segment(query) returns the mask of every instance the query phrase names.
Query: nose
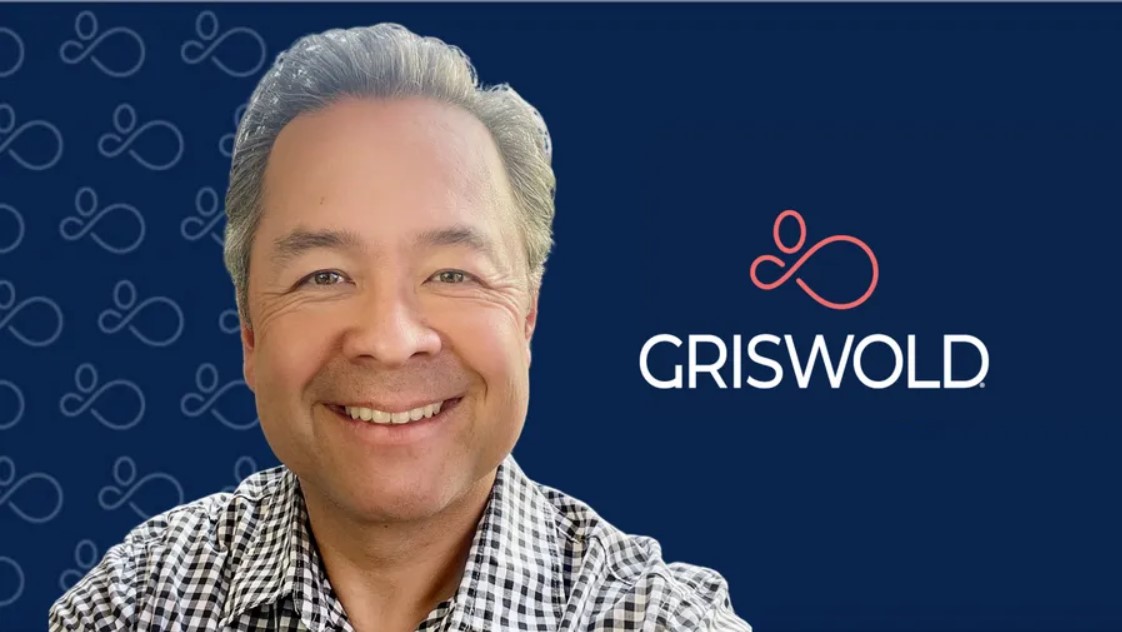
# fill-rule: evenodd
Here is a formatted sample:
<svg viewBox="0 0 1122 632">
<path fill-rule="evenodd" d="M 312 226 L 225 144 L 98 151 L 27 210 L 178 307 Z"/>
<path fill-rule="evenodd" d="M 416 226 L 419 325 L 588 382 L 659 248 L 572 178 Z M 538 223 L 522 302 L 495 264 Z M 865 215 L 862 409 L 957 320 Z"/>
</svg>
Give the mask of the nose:
<svg viewBox="0 0 1122 632">
<path fill-rule="evenodd" d="M 362 298 L 356 302 L 343 342 L 343 350 L 347 358 L 356 360 L 371 359 L 388 366 L 400 365 L 419 354 L 435 355 L 439 352 L 442 344 L 439 333 L 427 323 L 415 297 L 407 290 L 383 287 L 368 290 Z"/>
</svg>

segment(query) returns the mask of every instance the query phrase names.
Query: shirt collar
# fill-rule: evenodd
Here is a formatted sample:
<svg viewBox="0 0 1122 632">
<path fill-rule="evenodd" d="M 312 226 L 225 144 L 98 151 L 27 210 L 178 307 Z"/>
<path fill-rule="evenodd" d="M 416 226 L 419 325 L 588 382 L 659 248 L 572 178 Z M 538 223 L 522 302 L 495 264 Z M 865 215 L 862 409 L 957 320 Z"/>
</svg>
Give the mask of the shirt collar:
<svg viewBox="0 0 1122 632">
<path fill-rule="evenodd" d="M 461 583 L 453 600 L 451 629 L 496 629 L 506 623 L 525 619 L 528 611 L 543 629 L 556 629 L 563 615 L 566 591 L 563 585 L 563 552 L 558 542 L 560 516 L 536 484 L 527 477 L 511 454 L 500 464 L 488 503 L 474 537 Z"/>
<path fill-rule="evenodd" d="M 499 465 L 484 513 L 475 532 L 464 573 L 451 604 L 452 629 L 488 629 L 492 625 L 525 617 L 528 610 L 548 629 L 555 628 L 563 616 L 566 589 L 563 583 L 563 552 L 557 539 L 561 518 L 537 484 L 530 480 L 510 453 Z M 276 491 L 262 500 L 253 535 L 244 550 L 227 552 L 238 557 L 219 625 L 226 627 L 240 614 L 263 604 L 277 604 L 291 594 L 304 623 L 316 631 L 325 618 L 336 626 L 345 617 L 322 569 L 307 518 L 307 513 L 297 476 L 282 465 L 257 475 L 276 477 Z"/>
<path fill-rule="evenodd" d="M 235 498 L 245 490 L 254 490 L 274 486 L 271 492 L 264 496 L 250 497 L 260 505 L 252 508 L 249 516 L 241 516 L 239 522 L 250 526 L 252 530 L 244 550 L 232 549 L 226 553 L 237 558 L 228 562 L 234 569 L 227 598 L 224 602 L 220 626 L 225 628 L 241 613 L 266 603 L 276 603 L 286 594 L 291 592 L 292 582 L 291 577 L 293 540 L 299 537 L 299 530 L 294 528 L 301 522 L 302 500 L 298 491 L 298 481 L 293 473 L 283 465 L 257 474 L 242 483 L 234 493 Z"/>
</svg>

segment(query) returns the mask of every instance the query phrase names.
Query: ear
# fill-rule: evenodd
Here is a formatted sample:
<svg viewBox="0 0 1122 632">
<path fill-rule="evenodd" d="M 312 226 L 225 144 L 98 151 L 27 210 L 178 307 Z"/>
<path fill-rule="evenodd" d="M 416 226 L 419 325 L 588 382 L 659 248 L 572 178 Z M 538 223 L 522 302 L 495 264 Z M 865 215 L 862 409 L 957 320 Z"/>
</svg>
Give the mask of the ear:
<svg viewBox="0 0 1122 632">
<path fill-rule="evenodd" d="M 526 339 L 527 359 L 529 365 L 531 360 L 531 341 L 536 327 L 538 314 L 538 301 L 540 290 L 536 289 L 532 291 L 527 312 L 524 329 L 524 334 Z"/>
<path fill-rule="evenodd" d="M 241 338 L 243 353 L 243 371 L 244 379 L 248 387 L 251 391 L 255 392 L 254 360 L 255 342 L 255 334 L 251 326 L 242 320 L 240 338 Z"/>
</svg>

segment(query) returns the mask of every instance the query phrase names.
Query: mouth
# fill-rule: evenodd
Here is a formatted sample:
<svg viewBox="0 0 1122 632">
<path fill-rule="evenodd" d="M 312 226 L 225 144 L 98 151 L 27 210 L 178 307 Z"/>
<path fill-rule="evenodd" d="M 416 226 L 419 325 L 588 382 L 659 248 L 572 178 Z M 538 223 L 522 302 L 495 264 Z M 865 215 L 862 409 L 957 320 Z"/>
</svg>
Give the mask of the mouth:
<svg viewBox="0 0 1122 632">
<path fill-rule="evenodd" d="M 394 445 L 414 442 L 429 436 L 437 430 L 446 425 L 445 421 L 452 417 L 460 407 L 463 395 L 437 402 L 408 411 L 390 412 L 356 406 L 347 406 L 339 404 L 325 404 L 327 408 L 354 433 L 357 439 L 365 443 L 383 445 Z"/>
<path fill-rule="evenodd" d="M 403 425 L 426 421 L 437 417 L 455 407 L 463 397 L 461 396 L 438 401 L 409 410 L 396 412 L 389 412 L 361 406 L 347 406 L 339 404 L 328 404 L 329 408 L 339 415 L 352 421 L 383 425 Z"/>
</svg>

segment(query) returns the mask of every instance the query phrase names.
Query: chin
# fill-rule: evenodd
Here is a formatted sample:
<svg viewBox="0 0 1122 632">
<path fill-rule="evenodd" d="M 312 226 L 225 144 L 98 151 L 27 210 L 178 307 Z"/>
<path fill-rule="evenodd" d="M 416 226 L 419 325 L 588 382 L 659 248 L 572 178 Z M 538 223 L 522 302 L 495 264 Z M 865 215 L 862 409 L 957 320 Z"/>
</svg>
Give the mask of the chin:
<svg viewBox="0 0 1122 632">
<path fill-rule="evenodd" d="M 447 486 L 436 485 L 434 481 L 407 481 L 394 484 L 390 481 L 368 481 L 359 482 L 351 495 L 346 501 L 358 515 L 372 521 L 407 521 L 427 518 L 442 511 L 451 500 Z"/>
</svg>

